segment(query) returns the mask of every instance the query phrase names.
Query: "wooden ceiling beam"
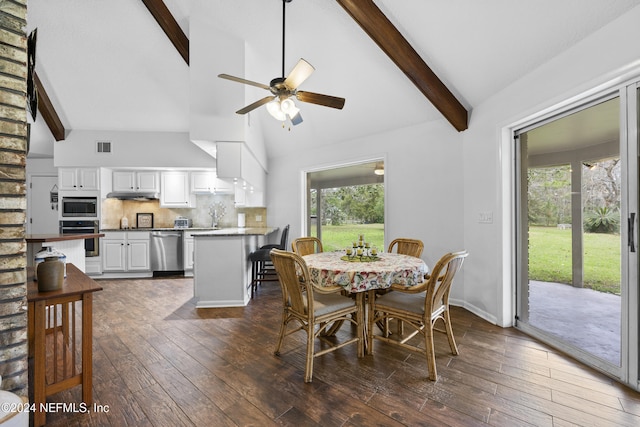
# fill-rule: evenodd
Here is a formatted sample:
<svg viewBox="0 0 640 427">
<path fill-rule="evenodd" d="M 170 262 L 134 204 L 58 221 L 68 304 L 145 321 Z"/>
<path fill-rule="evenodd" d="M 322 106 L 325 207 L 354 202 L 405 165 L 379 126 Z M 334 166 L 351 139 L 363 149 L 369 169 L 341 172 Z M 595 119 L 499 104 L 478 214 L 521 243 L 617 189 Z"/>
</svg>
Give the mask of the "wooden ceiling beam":
<svg viewBox="0 0 640 427">
<path fill-rule="evenodd" d="M 173 16 L 162 0 L 142 0 L 145 5 L 155 19 L 163 30 L 184 60 L 189 66 L 189 40 L 182 30 Z"/>
<path fill-rule="evenodd" d="M 468 127 L 468 112 L 441 80 L 435 74 L 410 44 L 377 6 L 370 0 L 336 0 L 373 40 L 404 73 L 458 131 L 465 131 Z"/>
<path fill-rule="evenodd" d="M 65 129 L 58 115 L 39 78 L 36 72 L 34 75 L 34 80 L 37 92 L 38 102 L 38 109 L 50 130 L 56 141 L 60 141 L 65 139 Z"/>
</svg>

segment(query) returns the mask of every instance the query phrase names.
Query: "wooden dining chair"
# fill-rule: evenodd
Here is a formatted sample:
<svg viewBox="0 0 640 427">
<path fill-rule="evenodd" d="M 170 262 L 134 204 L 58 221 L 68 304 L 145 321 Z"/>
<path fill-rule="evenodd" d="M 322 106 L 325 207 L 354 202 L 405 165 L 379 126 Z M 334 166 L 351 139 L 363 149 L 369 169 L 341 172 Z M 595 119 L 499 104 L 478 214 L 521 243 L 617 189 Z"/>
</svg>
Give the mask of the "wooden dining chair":
<svg viewBox="0 0 640 427">
<path fill-rule="evenodd" d="M 343 297 L 339 292 L 343 288 L 339 286 L 320 288 L 311 285 L 308 268 L 304 260 L 297 254 L 272 248 L 271 258 L 279 279 L 282 292 L 283 303 L 282 320 L 275 354 L 279 355 L 285 337 L 302 329 L 307 333 L 305 378 L 305 382 L 311 382 L 313 374 L 313 358 L 331 352 L 352 343 L 358 343 L 358 356 L 364 355 L 364 325 L 362 309 L 353 299 Z M 338 321 L 348 321 L 356 325 L 356 336 L 339 342 L 336 337 L 329 337 L 323 334 L 330 325 Z M 322 340 L 327 347 L 319 351 L 315 350 L 315 339 Z M 294 328 L 289 328 L 290 323 L 298 326 Z"/>
<path fill-rule="evenodd" d="M 369 301 L 369 309 L 367 337 L 368 348 L 373 352 L 373 340 L 376 339 L 403 347 L 426 355 L 429 374 L 429 379 L 433 381 L 437 380 L 434 344 L 434 331 L 446 333 L 452 354 L 457 355 L 458 351 L 452 329 L 449 311 L 449 294 L 454 277 L 462 266 L 464 260 L 469 254 L 465 251 L 445 254 L 436 264 L 428 280 L 420 285 L 409 287 L 398 285 L 392 285 L 393 292 L 373 298 Z M 389 337 L 389 322 L 391 318 L 401 321 L 415 329 L 406 336 L 400 334 L 393 338 Z M 424 348 L 407 342 L 419 333 L 423 335 Z M 373 333 L 373 325 L 379 322 L 384 323 L 382 336 Z M 434 326 L 438 320 L 442 320 L 444 324 L 444 329 L 439 329 Z"/>
<path fill-rule="evenodd" d="M 418 239 L 404 238 L 396 238 L 389 244 L 387 252 L 391 253 L 394 252 L 396 253 L 420 258 L 424 249 L 424 245 L 422 241 Z M 397 321 L 397 330 L 400 335 L 403 331 L 403 325 L 401 321 Z M 387 293 L 392 290 L 390 289 L 378 291 L 376 295 L 382 295 Z M 381 323 L 378 323 L 378 327 L 382 329 L 385 327 Z M 429 279 L 425 276 L 425 280 Z"/>
<path fill-rule="evenodd" d="M 403 238 L 397 238 L 390 243 L 387 252 L 393 252 L 406 255 L 417 257 L 419 258 L 422 254 L 424 247 L 423 241 L 417 239 Z"/>
<path fill-rule="evenodd" d="M 309 255 L 310 254 L 323 252 L 323 247 L 322 243 L 319 239 L 315 237 L 310 236 L 308 237 L 302 237 L 295 239 L 292 243 L 292 248 L 293 252 L 301 256 Z"/>
</svg>

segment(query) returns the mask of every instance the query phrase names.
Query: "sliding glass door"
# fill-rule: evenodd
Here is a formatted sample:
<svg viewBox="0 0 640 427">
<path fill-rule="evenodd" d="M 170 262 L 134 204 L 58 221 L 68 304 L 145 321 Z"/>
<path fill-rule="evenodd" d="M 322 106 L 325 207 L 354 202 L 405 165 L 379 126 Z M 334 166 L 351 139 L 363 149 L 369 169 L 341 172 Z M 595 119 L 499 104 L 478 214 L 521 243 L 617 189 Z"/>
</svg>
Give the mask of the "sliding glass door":
<svg viewBox="0 0 640 427">
<path fill-rule="evenodd" d="M 636 238 L 638 187 L 637 157 L 638 91 L 635 84 L 611 92 L 571 110 L 558 112 L 556 116 L 519 130 L 516 134 L 518 191 L 517 221 L 518 247 L 516 323 L 518 327 L 565 352 L 636 387 L 638 383 L 638 328 L 628 325 L 637 325 L 638 295 Z"/>
</svg>

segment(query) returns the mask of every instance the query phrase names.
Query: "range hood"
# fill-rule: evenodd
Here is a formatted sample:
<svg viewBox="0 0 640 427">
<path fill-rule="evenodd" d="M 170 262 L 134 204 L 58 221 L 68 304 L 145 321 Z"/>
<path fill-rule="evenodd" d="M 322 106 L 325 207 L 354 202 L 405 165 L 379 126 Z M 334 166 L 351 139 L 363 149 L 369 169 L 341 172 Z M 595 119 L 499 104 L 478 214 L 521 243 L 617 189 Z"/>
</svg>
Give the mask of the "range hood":
<svg viewBox="0 0 640 427">
<path fill-rule="evenodd" d="M 107 194 L 106 198 L 113 198 L 123 200 L 148 201 L 151 200 L 155 200 L 159 199 L 159 193 L 155 192 L 112 192 Z"/>
</svg>

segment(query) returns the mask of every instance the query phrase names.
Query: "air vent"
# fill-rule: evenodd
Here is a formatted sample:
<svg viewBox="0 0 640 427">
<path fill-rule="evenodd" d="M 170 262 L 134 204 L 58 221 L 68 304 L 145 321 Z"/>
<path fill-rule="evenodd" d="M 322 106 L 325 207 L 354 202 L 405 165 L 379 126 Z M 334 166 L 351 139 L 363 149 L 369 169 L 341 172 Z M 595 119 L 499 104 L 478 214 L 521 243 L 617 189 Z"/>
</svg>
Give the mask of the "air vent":
<svg viewBox="0 0 640 427">
<path fill-rule="evenodd" d="M 98 153 L 111 153 L 111 141 L 96 141 L 96 149 Z"/>
</svg>

